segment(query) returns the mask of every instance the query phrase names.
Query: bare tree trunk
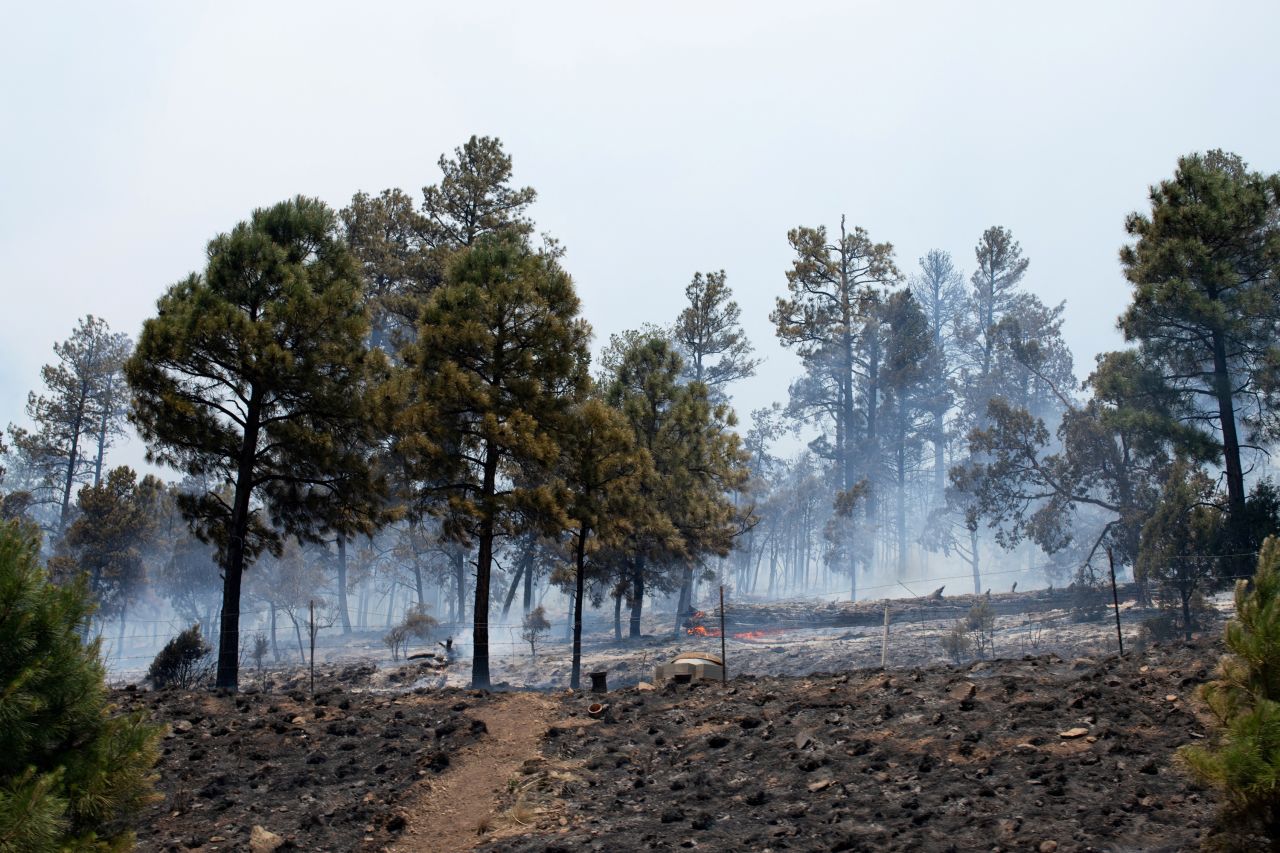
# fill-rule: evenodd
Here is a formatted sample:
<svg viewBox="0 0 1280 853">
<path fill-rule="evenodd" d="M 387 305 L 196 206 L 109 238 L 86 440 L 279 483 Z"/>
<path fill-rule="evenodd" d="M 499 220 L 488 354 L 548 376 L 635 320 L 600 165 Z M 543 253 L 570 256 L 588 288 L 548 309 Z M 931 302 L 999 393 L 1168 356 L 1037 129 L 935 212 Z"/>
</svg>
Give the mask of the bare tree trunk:
<svg viewBox="0 0 1280 853">
<path fill-rule="evenodd" d="M 519 589 L 520 583 L 525 574 L 526 568 L 525 560 L 522 559 L 517 565 L 517 572 L 506 594 L 502 610 L 502 617 L 504 621 L 507 619 L 511 607 L 513 603 L 516 592 Z M 525 606 L 525 613 L 529 609 L 527 603 Z"/>
<path fill-rule="evenodd" d="M 534 570 L 532 557 L 530 557 L 524 576 L 523 599 L 523 613 L 528 614 L 533 608 L 533 592 Z"/>
<path fill-rule="evenodd" d="M 691 608 L 693 573 L 692 566 L 686 563 L 682 571 L 682 581 L 674 618 L 673 635 L 678 636 L 684 619 Z"/>
<path fill-rule="evenodd" d="M 271 602 L 270 607 L 270 631 L 273 656 L 274 661 L 278 663 L 281 657 L 277 637 L 277 608 L 275 604 Z"/>
<path fill-rule="evenodd" d="M 982 595 L 980 564 L 980 544 L 977 531 L 970 531 L 971 561 L 974 585 L 974 595 Z"/>
<path fill-rule="evenodd" d="M 570 687 L 577 690 L 580 686 L 581 661 L 582 619 L 581 609 L 584 597 L 585 579 L 585 547 L 589 529 L 584 523 L 579 529 L 576 556 L 576 570 L 574 595 L 570 602 L 573 611 L 572 624 L 573 645 L 572 650 L 571 679 Z"/>
<path fill-rule="evenodd" d="M 339 608 L 343 635 L 350 635 L 352 628 L 348 605 L 347 582 L 347 556 L 345 535 L 338 535 L 337 540 L 338 562 L 338 588 Z"/>
<path fill-rule="evenodd" d="M 637 558 L 633 565 L 632 594 L 629 633 L 629 637 L 636 638 L 641 637 L 641 620 L 643 604 L 644 586 L 644 558 Z"/>
</svg>

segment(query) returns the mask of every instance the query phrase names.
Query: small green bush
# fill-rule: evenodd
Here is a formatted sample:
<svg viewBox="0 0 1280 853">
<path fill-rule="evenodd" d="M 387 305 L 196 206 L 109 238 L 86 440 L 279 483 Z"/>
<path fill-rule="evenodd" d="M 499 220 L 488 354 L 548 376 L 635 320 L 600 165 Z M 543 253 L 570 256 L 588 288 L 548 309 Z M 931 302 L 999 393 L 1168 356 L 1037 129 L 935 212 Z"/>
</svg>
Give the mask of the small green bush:
<svg viewBox="0 0 1280 853">
<path fill-rule="evenodd" d="M 212 648 L 202 638 L 199 624 L 195 624 L 170 640 L 155 657 L 148 671 L 147 678 L 156 689 L 173 686 L 182 689 L 191 689 L 207 681 L 213 672 Z"/>
<path fill-rule="evenodd" d="M 415 604 L 407 610 L 402 621 L 391 629 L 383 638 L 383 642 L 392 652 L 393 660 L 398 661 L 402 651 L 406 652 L 410 639 L 416 639 L 421 642 L 428 641 L 438 626 L 438 621 L 427 612 L 424 606 Z"/>
<path fill-rule="evenodd" d="M 13 521 L 0 523 L 0 851 L 30 853 L 67 850 L 112 851 L 132 849 L 131 820 L 152 798 L 158 729 L 143 723 L 141 715 L 112 715 L 108 701 L 98 643 L 84 643 L 80 637 L 93 612 L 83 580 L 55 587 L 38 561 L 39 538 L 32 528 Z"/>
<path fill-rule="evenodd" d="M 972 641 L 969 636 L 967 627 L 964 621 L 957 620 L 950 631 L 944 635 L 941 641 L 943 649 L 955 664 L 960 664 L 969 655 L 972 649 Z"/>
<path fill-rule="evenodd" d="M 551 628 L 550 622 L 546 619 L 545 608 L 540 605 L 527 613 L 523 620 L 521 637 L 524 641 L 529 643 L 531 647 L 531 656 L 536 658 L 536 648 L 541 639 Z"/>
<path fill-rule="evenodd" d="M 972 606 L 965 620 L 965 625 L 971 633 L 973 642 L 978 656 L 985 658 L 994 654 L 994 639 L 995 613 L 988 597 L 982 596 Z"/>
<path fill-rule="evenodd" d="M 1244 835 L 1252 831 L 1262 832 L 1275 850 L 1280 844 L 1280 540 L 1270 536 L 1263 544 L 1252 585 L 1240 580 L 1235 589 L 1236 618 L 1226 625 L 1224 640 L 1230 653 L 1222 658 L 1217 678 L 1201 687 L 1201 694 L 1217 721 L 1216 738 L 1208 746 L 1185 746 L 1178 754 L 1198 779 L 1222 792 L 1226 800 L 1222 824 L 1233 846 L 1240 846 Z"/>
</svg>

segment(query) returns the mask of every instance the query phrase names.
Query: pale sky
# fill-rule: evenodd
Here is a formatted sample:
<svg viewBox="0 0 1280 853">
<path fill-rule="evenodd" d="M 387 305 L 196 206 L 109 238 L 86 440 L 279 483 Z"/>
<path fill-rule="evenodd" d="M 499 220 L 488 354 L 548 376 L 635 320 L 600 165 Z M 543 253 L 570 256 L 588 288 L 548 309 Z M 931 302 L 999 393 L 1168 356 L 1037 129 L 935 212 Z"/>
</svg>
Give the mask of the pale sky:
<svg viewBox="0 0 1280 853">
<path fill-rule="evenodd" d="M 90 312 L 135 336 L 163 289 L 203 265 L 205 243 L 258 208 L 302 192 L 341 208 L 355 191 L 400 187 L 414 194 L 438 179 L 437 158 L 474 134 L 499 136 L 514 159 L 516 183 L 538 189 L 532 218 L 562 241 L 598 344 L 622 328 L 673 320 L 693 272 L 726 269 L 752 340 L 766 360 L 757 379 L 732 389 L 740 413 L 784 399 L 799 362 L 776 344 L 768 314 L 785 288 L 789 227 L 850 222 L 895 245 L 904 274 L 931 248 L 947 249 L 967 275 L 978 235 L 993 223 L 1010 228 L 1032 262 L 1025 284 L 1049 303 L 1067 300 L 1065 333 L 1083 377 L 1097 352 L 1121 345 L 1113 323 L 1129 297 L 1117 260 L 1126 212 L 1145 207 L 1147 186 L 1171 175 L 1179 154 L 1219 147 L 1240 153 L 1256 170 L 1280 171 L 1280 120 L 1273 91 L 1280 74 L 1280 3 L 1026 3 L 792 3 L 424 3 L 6 3 L 0 58 L 0 424 L 24 421 L 24 398 L 78 317 Z M 116 452 L 112 461 L 137 464 L 137 446 Z"/>
</svg>

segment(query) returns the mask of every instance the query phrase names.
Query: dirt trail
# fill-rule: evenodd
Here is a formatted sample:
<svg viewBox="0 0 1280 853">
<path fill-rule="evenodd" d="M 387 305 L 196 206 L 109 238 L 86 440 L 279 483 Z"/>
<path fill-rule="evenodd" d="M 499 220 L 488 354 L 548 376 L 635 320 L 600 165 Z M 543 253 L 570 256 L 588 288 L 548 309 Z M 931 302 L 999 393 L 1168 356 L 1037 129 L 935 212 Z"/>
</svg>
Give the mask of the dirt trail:
<svg viewBox="0 0 1280 853">
<path fill-rule="evenodd" d="M 555 715 L 555 704 L 545 696 L 534 693 L 507 693 L 494 696 L 494 700 L 467 712 L 485 723 L 488 732 L 478 742 L 459 751 L 444 774 L 426 784 L 417 799 L 408 806 L 406 832 L 391 849 L 396 853 L 450 853 L 469 850 L 486 840 L 487 830 L 482 834 L 479 829 L 496 825 L 497 801 L 510 779 L 526 760 L 540 755 L 539 742 Z"/>
</svg>

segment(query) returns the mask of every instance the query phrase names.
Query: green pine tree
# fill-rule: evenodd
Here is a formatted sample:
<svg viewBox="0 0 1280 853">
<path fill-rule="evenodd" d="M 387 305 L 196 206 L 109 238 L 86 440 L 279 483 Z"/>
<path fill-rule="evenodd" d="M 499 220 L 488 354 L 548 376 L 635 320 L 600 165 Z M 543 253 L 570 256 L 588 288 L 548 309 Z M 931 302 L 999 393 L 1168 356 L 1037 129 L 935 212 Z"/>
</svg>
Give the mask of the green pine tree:
<svg viewBox="0 0 1280 853">
<path fill-rule="evenodd" d="M 338 236 L 336 215 L 322 202 L 300 196 L 263 210 L 209 243 L 207 269 L 171 287 L 158 302 L 158 315 L 147 321 L 125 372 L 135 398 L 131 419 L 148 444 L 149 459 L 207 478 L 208 488 L 198 495 L 178 495 L 180 507 L 203 537 L 218 544 L 224 578 L 216 685 L 235 690 L 238 680 L 240 599 L 244 568 L 264 549 L 279 550 L 282 534 L 314 539 L 340 525 L 334 510 L 337 501 L 349 510 L 360 504 L 379 505 L 385 490 L 366 450 L 373 439 L 368 398 L 370 374 L 381 368 L 382 357 L 364 347 L 369 326 L 355 262 Z"/>
<path fill-rule="evenodd" d="M 653 526 L 665 524 L 668 538 L 675 535 L 666 519 L 641 498 L 644 481 L 653 476 L 653 463 L 647 452 L 637 447 L 632 427 L 619 411 L 597 398 L 590 398 L 569 413 L 560 463 L 560 478 L 568 493 L 566 512 L 572 522 L 574 559 L 573 592 L 573 643 L 570 688 L 580 687 L 582 619 L 589 556 L 618 544 L 641 529 L 648 529 L 654 535 Z"/>
<path fill-rule="evenodd" d="M 0 650 L 0 774 L 0 850 L 6 853 L 73 850 L 111 851 L 132 849 L 133 838 L 128 823 L 151 797 L 158 731 L 137 716 L 113 715 L 108 704 L 98 643 L 83 644 L 81 634 L 93 611 L 83 582 L 54 586 L 38 563 L 39 537 L 30 526 L 10 521 L 0 525 Z"/>
<path fill-rule="evenodd" d="M 533 251 L 521 237 L 506 233 L 482 238 L 456 256 L 445 284 L 434 293 L 423 311 L 417 342 L 405 350 L 407 369 L 399 374 L 400 391 L 391 407 L 400 410 L 394 432 L 399 437 L 397 449 L 412 473 L 418 509 L 442 516 L 446 536 L 477 547 L 472 682 L 475 687 L 488 687 L 490 584 L 496 539 L 534 527 L 563 531 L 565 520 L 550 479 L 560 451 L 555 430 L 569 406 L 586 391 L 589 327 L 578 317 L 579 303 L 572 281 L 550 253 Z"/>
<path fill-rule="evenodd" d="M 1119 320 L 1127 341 L 1137 342 L 1144 357 L 1156 364 L 1181 403 L 1180 420 L 1197 426 L 1218 445 L 1227 487 L 1229 514 L 1242 513 L 1246 500 L 1242 447 L 1250 438 L 1238 432 L 1241 424 L 1266 438 L 1280 433 L 1280 422 L 1262 392 L 1274 388 L 1277 351 L 1275 332 L 1280 316 L 1275 277 L 1280 252 L 1280 176 L 1252 173 L 1237 155 L 1214 151 L 1180 158 L 1174 177 L 1150 188 L 1151 214 L 1130 214 L 1125 229 L 1136 241 L 1120 251 L 1126 278 L 1133 284 L 1133 302 Z"/>
<path fill-rule="evenodd" d="M 1219 723 L 1218 742 L 1210 746 L 1185 746 L 1178 755 L 1198 778 L 1222 792 L 1226 799 L 1223 824 L 1234 836 L 1261 829 L 1273 850 L 1280 849 L 1280 540 L 1272 536 L 1264 543 L 1252 583 L 1238 580 L 1235 593 L 1236 617 L 1227 624 L 1224 641 L 1230 653 L 1222 659 L 1217 679 L 1201 687 L 1201 694 Z"/>
</svg>

